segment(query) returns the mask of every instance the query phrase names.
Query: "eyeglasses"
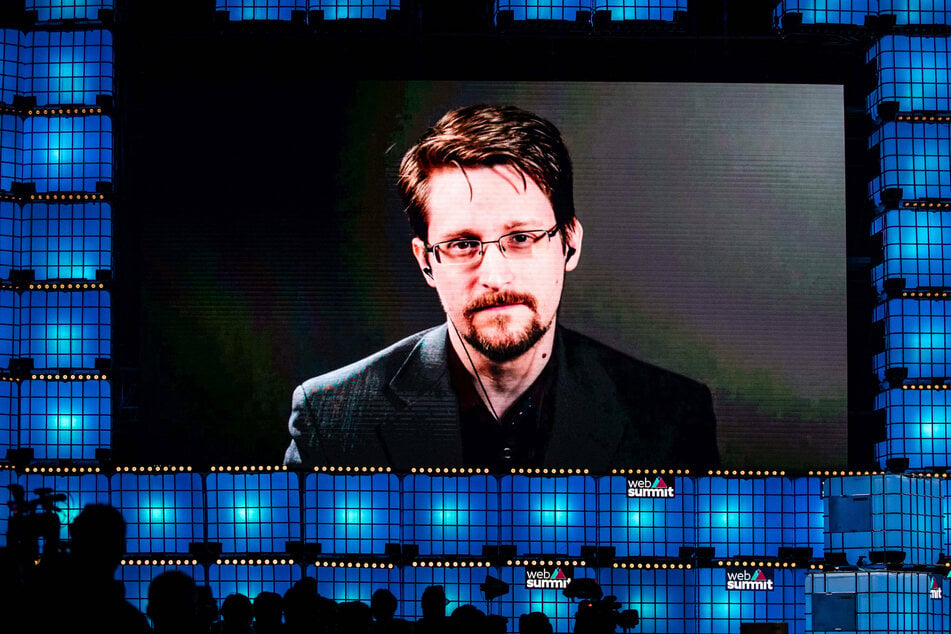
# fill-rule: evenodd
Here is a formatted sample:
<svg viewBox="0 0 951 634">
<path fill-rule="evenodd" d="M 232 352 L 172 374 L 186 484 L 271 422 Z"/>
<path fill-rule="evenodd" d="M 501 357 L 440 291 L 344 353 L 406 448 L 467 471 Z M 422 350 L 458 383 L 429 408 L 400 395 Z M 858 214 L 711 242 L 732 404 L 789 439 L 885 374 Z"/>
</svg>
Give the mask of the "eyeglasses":
<svg viewBox="0 0 951 634">
<path fill-rule="evenodd" d="M 548 230 L 534 230 L 513 232 L 502 236 L 496 240 L 488 241 L 482 241 L 470 238 L 455 239 L 426 245 L 426 250 L 433 253 L 437 263 L 452 265 L 471 265 L 480 262 L 485 252 L 486 245 L 497 244 L 502 255 L 509 259 L 526 259 L 531 257 L 541 248 L 550 244 L 551 238 L 557 234 L 559 229 L 557 224 Z M 546 236 L 548 240 L 543 244 L 539 244 Z"/>
</svg>

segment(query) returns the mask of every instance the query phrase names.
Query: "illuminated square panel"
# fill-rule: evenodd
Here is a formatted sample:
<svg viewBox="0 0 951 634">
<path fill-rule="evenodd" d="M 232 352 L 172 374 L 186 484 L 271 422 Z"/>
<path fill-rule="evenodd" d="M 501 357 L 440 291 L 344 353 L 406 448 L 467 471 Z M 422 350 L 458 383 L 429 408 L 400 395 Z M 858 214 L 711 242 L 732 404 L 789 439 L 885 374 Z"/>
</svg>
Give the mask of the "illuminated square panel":
<svg viewBox="0 0 951 634">
<path fill-rule="evenodd" d="M 598 501 L 597 544 L 614 546 L 617 557 L 678 557 L 680 546 L 696 546 L 696 530 L 694 524 L 694 506 L 693 483 L 692 479 L 669 476 L 632 476 L 628 478 L 621 476 L 597 478 Z M 672 497 L 658 497 L 662 492 L 665 496 L 672 487 Z M 629 479 L 633 486 L 628 488 Z"/>
<path fill-rule="evenodd" d="M 501 543 L 515 545 L 518 555 L 540 554 L 579 557 L 582 546 L 595 544 L 597 537 L 597 496 L 594 478 L 582 476 L 536 477 L 514 475 L 500 477 Z"/>
<path fill-rule="evenodd" d="M 11 105 L 14 97 L 18 94 L 19 80 L 21 73 L 20 65 L 21 49 L 21 35 L 19 31 L 14 29 L 0 29 L 0 103 Z"/>
<path fill-rule="evenodd" d="M 318 593 L 323 597 L 328 597 L 339 603 L 346 603 L 359 601 L 369 604 L 374 591 L 383 588 L 390 590 L 400 602 L 395 616 L 405 615 L 416 600 L 411 596 L 404 598 L 400 596 L 406 592 L 406 586 L 401 584 L 402 572 L 398 567 L 391 568 L 381 567 L 375 568 L 332 566 L 323 565 L 316 567 L 307 567 L 306 574 L 316 579 Z"/>
<path fill-rule="evenodd" d="M 886 370 L 893 368 L 907 368 L 907 376 L 912 379 L 951 376 L 951 341 L 948 336 L 951 323 L 951 303 L 945 301 L 921 299 L 892 299 L 874 308 L 874 321 L 883 323 L 885 335 L 885 351 L 873 360 L 878 378 L 884 379 Z"/>
<path fill-rule="evenodd" d="M 16 303 L 19 298 L 14 290 L 0 289 L 0 367 L 7 368 L 11 358 L 19 355 L 20 346 L 18 345 L 16 323 Z"/>
<path fill-rule="evenodd" d="M 418 545 L 421 556 L 455 555 L 481 555 L 483 545 L 499 545 L 499 497 L 497 479 L 489 476 L 475 475 L 464 477 L 445 477 L 421 475 L 408 475 L 403 478 L 402 511 L 403 543 Z"/>
<path fill-rule="evenodd" d="M 815 558 L 823 557 L 824 531 L 824 510 L 822 498 L 822 480 L 817 477 L 796 477 L 782 480 L 783 496 L 783 506 L 781 526 L 782 533 L 779 542 L 782 546 L 793 548 L 811 548 Z"/>
<path fill-rule="evenodd" d="M 11 381 L 0 381 L 0 456 L 6 457 L 8 450 L 19 448 L 19 435 L 17 411 L 17 406 L 19 399 L 19 386 Z M 6 513 L 0 512 L 0 516 L 6 517 Z"/>
<path fill-rule="evenodd" d="M 880 15 L 895 15 L 895 25 L 902 26 L 933 25 L 946 25 L 951 24 L 951 6 L 947 0 L 877 0 Z"/>
<path fill-rule="evenodd" d="M 21 134 L 21 119 L 15 114 L 0 114 L 0 190 L 10 191 L 11 185 L 18 177 L 18 163 L 19 159 L 18 146 Z"/>
<path fill-rule="evenodd" d="M 738 623 L 787 623 L 791 632 L 804 632 L 805 616 L 803 596 L 807 571 L 800 569 L 779 569 L 753 566 L 748 568 L 701 568 L 696 571 L 697 588 L 696 601 L 696 631 L 716 634 L 736 633 Z M 759 580 L 756 584 L 744 582 Z"/>
<path fill-rule="evenodd" d="M 68 540 L 68 526 L 87 504 L 109 504 L 109 484 L 106 475 L 96 473 L 64 476 L 30 473 L 19 477 L 18 482 L 27 492 L 27 500 L 37 500 L 36 492 L 41 489 L 49 489 L 57 498 L 55 502 L 56 514 L 60 524 L 59 536 L 61 541 Z"/>
<path fill-rule="evenodd" d="M 948 391 L 897 389 L 889 389 L 876 396 L 875 409 L 884 411 L 886 423 L 886 440 L 876 445 L 876 460 L 883 469 L 887 460 L 894 458 L 908 458 L 910 469 L 929 469 L 933 467 L 941 468 L 951 466 L 951 395 Z"/>
<path fill-rule="evenodd" d="M 103 202 L 88 202 L 71 204 L 39 203 L 24 204 L 16 224 L 14 246 L 17 257 L 15 269 L 33 270 L 36 280 L 69 279 L 94 280 L 98 270 L 112 270 L 112 237 L 111 204 Z M 3 238 L 0 232 L 0 250 Z M 4 220 L 0 213 L 0 224 Z"/>
<path fill-rule="evenodd" d="M 0 201 L 0 279 L 9 279 L 10 268 L 17 268 L 18 259 L 17 254 L 18 249 L 15 243 L 15 227 L 17 222 L 15 218 L 19 215 L 19 206 L 13 202 L 5 201 Z"/>
<path fill-rule="evenodd" d="M 298 566 L 294 565 L 271 564 L 239 565 L 214 564 L 208 567 L 208 584 L 211 588 L 212 594 L 220 605 L 225 598 L 232 594 L 242 594 L 252 600 L 262 591 L 275 592 L 282 596 L 300 576 L 300 570 Z"/>
<path fill-rule="evenodd" d="M 499 572 L 502 580 L 510 584 L 510 593 L 500 599 L 502 606 L 502 615 L 508 617 L 509 631 L 518 631 L 518 620 L 520 615 L 532 612 L 541 612 L 547 616 L 555 632 L 574 632 L 576 615 L 579 601 L 565 597 L 561 588 L 526 588 L 528 568 L 521 566 L 516 566 L 491 572 L 497 576 Z M 595 569 L 575 567 L 573 571 L 574 578 L 594 578 L 598 575 Z M 610 594 L 607 588 L 601 586 L 605 594 Z"/>
<path fill-rule="evenodd" d="M 602 569 L 597 571 L 597 579 L 604 593 L 615 596 L 620 604 L 620 610 L 636 609 L 641 620 L 634 632 L 697 632 L 696 620 L 697 612 L 696 599 L 698 570 L 666 570 Z"/>
<path fill-rule="evenodd" d="M 514 20 L 555 20 L 574 21 L 579 11 L 593 12 L 595 1 L 591 0 L 499 0 L 497 4 L 498 11 L 512 11 Z"/>
<path fill-rule="evenodd" d="M 883 293 L 885 279 L 904 278 L 906 288 L 951 288 L 951 213 L 908 209 L 888 210 L 873 221 L 872 234 L 881 236 L 883 251 L 883 261 L 872 269 L 872 276 L 877 290 Z"/>
<path fill-rule="evenodd" d="M 387 16 L 387 10 L 400 10 L 400 0 L 307 0 L 307 10 L 323 10 L 324 20 L 351 19 L 375 19 L 384 20 Z"/>
<path fill-rule="evenodd" d="M 38 192 L 63 191 L 96 191 L 97 182 L 112 182 L 113 140 L 111 119 L 105 115 L 50 117 L 39 116 L 29 117 L 24 121 L 19 156 L 18 181 L 34 183 Z"/>
<path fill-rule="evenodd" d="M 905 551 L 905 564 L 933 565 L 937 563 L 943 540 L 942 524 L 943 514 L 942 486 L 937 479 L 910 477 L 894 474 L 876 474 L 878 475 L 829 478 L 824 483 L 825 545 L 826 551 L 845 553 L 848 561 L 854 564 L 864 557 L 867 563 L 872 551 Z"/>
<path fill-rule="evenodd" d="M 32 380 L 22 382 L 19 404 L 21 411 L 20 446 L 33 448 L 36 460 L 95 460 L 96 448 L 111 448 L 111 385 L 106 381 L 75 381 L 69 382 Z"/>
<path fill-rule="evenodd" d="M 925 111 L 951 111 L 951 95 L 949 69 L 951 54 L 948 37 L 929 37 L 898 35 L 885 35 L 872 45 L 867 56 L 869 62 L 874 61 L 878 79 L 876 88 L 867 98 L 868 114 L 877 118 L 877 106 L 884 101 L 898 102 L 900 112 Z"/>
<path fill-rule="evenodd" d="M 864 25 L 867 17 L 877 15 L 880 0 L 781 0 L 774 10 L 774 17 L 781 21 L 787 14 L 794 13 L 802 14 L 802 24 L 821 24 Z"/>
<path fill-rule="evenodd" d="M 475 605 L 485 612 L 486 602 L 479 586 L 485 582 L 488 576 L 492 576 L 508 583 L 512 581 L 511 572 L 515 568 L 442 567 L 420 566 L 410 566 L 402 569 L 401 593 L 397 591 L 393 585 L 388 588 L 396 595 L 400 602 L 396 614 L 407 620 L 416 621 L 423 617 L 420 599 L 427 586 L 442 586 L 447 599 L 446 614 L 450 615 L 454 610 L 463 605 Z M 508 610 L 503 607 L 492 611 L 508 616 Z M 510 619 L 508 632 L 518 631 Z M 509 600 L 509 594 L 500 600 Z M 318 575 L 322 574 L 322 570 L 318 570 Z M 493 602 L 493 609 L 498 606 Z"/>
<path fill-rule="evenodd" d="M 593 7 L 595 11 L 610 11 L 612 20 L 666 21 L 673 21 L 675 11 L 687 12 L 687 0 L 593 0 Z"/>
<path fill-rule="evenodd" d="M 248 474 L 212 473 L 207 476 L 208 516 L 208 540 L 222 543 L 222 553 L 285 553 L 287 541 L 300 541 L 300 512 L 298 478 L 297 473 L 283 471 L 270 473 Z"/>
<path fill-rule="evenodd" d="M 880 204 L 885 189 L 902 189 L 902 200 L 908 201 L 927 198 L 951 198 L 951 124 L 932 123 L 886 122 L 871 134 L 869 145 L 880 158 L 880 174 L 869 183 L 869 195 L 876 204 Z"/>
<path fill-rule="evenodd" d="M 855 572 L 837 572 L 811 573 L 806 576 L 805 591 L 805 617 L 806 631 L 851 631 L 875 634 L 888 634 L 896 632 L 939 632 L 946 629 L 949 612 L 947 597 L 948 580 L 919 572 L 859 571 Z M 943 599 L 932 598 L 932 588 L 942 588 Z"/>
<path fill-rule="evenodd" d="M 216 0 L 215 5 L 216 11 L 227 11 L 231 20 L 235 21 L 248 20 L 291 20 L 292 12 L 296 10 L 305 11 L 307 7 L 307 0 Z"/>
<path fill-rule="evenodd" d="M 36 369 L 47 368 L 93 369 L 97 358 L 109 358 L 111 350 L 111 325 L 110 296 L 107 291 L 75 291 L 69 292 L 25 291 L 20 296 L 20 304 L 16 318 L 20 348 L 20 356 L 33 358 Z"/>
<path fill-rule="evenodd" d="M 788 508 L 783 478 L 774 477 L 758 479 L 731 479 L 707 477 L 695 479 L 697 545 L 714 547 L 716 557 L 732 557 L 737 555 L 765 557 L 778 555 L 778 547 L 783 546 L 785 514 Z M 801 539 L 808 539 L 808 533 L 804 533 Z"/>
<path fill-rule="evenodd" d="M 189 542 L 204 541 L 204 506 L 202 496 L 201 475 L 196 473 L 180 473 L 161 475 L 147 475 L 128 473 L 112 475 L 112 504 L 121 511 L 127 523 L 127 553 L 174 553 L 187 555 Z"/>
<path fill-rule="evenodd" d="M 71 20 L 92 21 L 98 20 L 98 10 L 114 10 L 115 0 L 26 0 L 25 7 L 27 11 L 36 11 L 40 22 Z"/>
<path fill-rule="evenodd" d="M 185 574 L 192 578 L 198 586 L 205 583 L 204 572 L 201 565 L 189 563 L 193 560 L 181 559 L 171 559 L 165 564 L 154 564 L 142 563 L 141 558 L 137 564 L 135 559 L 131 559 L 119 567 L 116 573 L 116 579 L 123 583 L 125 591 L 125 598 L 145 615 L 148 604 L 148 592 L 149 586 L 153 579 L 162 573 L 174 570 Z"/>
<path fill-rule="evenodd" d="M 320 542 L 324 554 L 354 555 L 359 554 L 384 554 L 386 543 L 396 543 L 401 541 L 401 499 L 399 478 L 391 474 L 340 475 L 322 473 L 308 475 L 304 484 L 305 533 L 307 542 Z"/>
<path fill-rule="evenodd" d="M 0 465 L 0 498 L 4 504 L 13 501 L 8 488 L 11 484 L 16 484 L 18 479 L 15 471 L 13 471 L 12 465 L 5 465 Z M 5 548 L 8 544 L 7 538 L 9 530 L 9 522 L 10 512 L 0 513 L 0 548 Z M 1 447 L 0 448 L 5 454 L 5 449 Z"/>
<path fill-rule="evenodd" d="M 104 30 L 84 31 L 35 31 L 29 34 L 29 63 L 24 65 L 21 72 L 20 94 L 35 96 L 39 106 L 70 104 L 95 105 L 97 95 L 111 95 L 113 91 L 113 48 L 112 33 Z"/>
</svg>

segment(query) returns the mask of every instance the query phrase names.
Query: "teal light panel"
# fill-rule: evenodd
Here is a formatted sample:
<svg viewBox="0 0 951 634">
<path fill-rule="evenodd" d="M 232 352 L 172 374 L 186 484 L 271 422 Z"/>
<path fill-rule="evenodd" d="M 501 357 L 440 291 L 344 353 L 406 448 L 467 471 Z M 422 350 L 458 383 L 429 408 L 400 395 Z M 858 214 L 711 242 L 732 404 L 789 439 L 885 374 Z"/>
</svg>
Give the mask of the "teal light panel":
<svg viewBox="0 0 951 634">
<path fill-rule="evenodd" d="M 12 114 L 0 114 L 0 190 L 9 191 L 13 182 L 18 179 L 19 145 L 21 126 L 19 116 Z"/>
<path fill-rule="evenodd" d="M 880 0 L 781 0 L 774 10 L 774 18 L 781 24 L 784 17 L 791 13 L 797 13 L 802 15 L 802 23 L 807 25 L 820 24 L 855 25 L 860 26 L 864 25 L 867 17 L 877 15 Z"/>
<path fill-rule="evenodd" d="M 675 11 L 687 12 L 687 0 L 593 0 L 593 7 L 595 11 L 610 11 L 612 20 L 664 21 L 673 21 Z"/>
<path fill-rule="evenodd" d="M 890 458 L 907 458 L 911 469 L 951 468 L 951 396 L 947 390 L 890 389 L 877 394 L 875 405 L 876 410 L 884 411 L 886 422 L 886 439 L 876 445 L 876 460 L 883 469 Z"/>
<path fill-rule="evenodd" d="M 307 7 L 307 0 L 216 0 L 215 7 L 216 11 L 227 11 L 231 20 L 235 21 L 250 20 L 291 20 L 292 12 L 296 10 L 305 11 Z"/>
<path fill-rule="evenodd" d="M 242 594 L 253 600 L 262 591 L 276 592 L 282 596 L 300 576 L 299 568 L 295 565 L 272 564 L 249 565 L 217 564 L 209 566 L 207 581 L 220 608 L 224 599 L 231 594 Z"/>
<path fill-rule="evenodd" d="M 298 478 L 297 473 L 281 471 L 268 473 L 250 474 L 212 473 L 207 476 L 208 516 L 208 540 L 222 544 L 223 554 L 262 553 L 285 553 L 287 541 L 300 541 L 300 510 Z"/>
<path fill-rule="evenodd" d="M 903 278 L 907 289 L 928 288 L 951 288 L 951 213 L 908 209 L 888 210 L 872 222 L 872 235 L 880 235 L 883 248 L 883 261 L 872 268 L 872 278 L 878 293 L 884 292 L 884 281 L 893 278 Z"/>
<path fill-rule="evenodd" d="M 85 31 L 37 31 L 27 34 L 29 61 L 22 67 L 20 94 L 36 97 L 38 106 L 69 104 L 84 105 L 96 105 L 98 95 L 113 95 L 114 58 L 112 33 L 105 30 Z"/>
<path fill-rule="evenodd" d="M 62 476 L 30 473 L 20 476 L 17 481 L 28 493 L 28 499 L 36 499 L 35 491 L 42 488 L 49 488 L 56 494 L 65 494 L 65 501 L 55 503 L 58 509 L 57 515 L 60 522 L 59 538 L 63 541 L 68 540 L 68 526 L 87 504 L 109 504 L 109 487 L 108 478 L 102 474 L 89 474 Z"/>
<path fill-rule="evenodd" d="M 395 11 L 400 9 L 400 0 L 308 0 L 307 7 L 308 11 L 321 10 L 325 20 L 354 19 L 373 19 L 382 20 L 386 19 L 388 11 Z"/>
<path fill-rule="evenodd" d="M 23 124 L 23 133 L 19 153 L 18 180 L 34 183 L 38 192 L 65 191 L 96 191 L 97 182 L 111 182 L 113 171 L 113 140 L 111 118 L 100 115 L 74 117 L 28 117 Z"/>
<path fill-rule="evenodd" d="M 331 567 L 327 565 L 314 568 L 307 568 L 306 575 L 316 578 L 318 593 L 322 596 L 331 598 L 339 603 L 361 601 L 369 604 L 373 592 L 380 588 L 390 589 L 398 599 L 403 599 L 397 611 L 397 615 L 406 614 L 412 605 L 418 601 L 418 594 L 416 599 L 405 596 L 406 586 L 404 581 L 402 588 L 404 596 L 401 598 L 401 571 L 397 568 Z M 474 592 L 479 593 L 477 587 Z M 450 605 L 449 610 L 454 608 Z"/>
<path fill-rule="evenodd" d="M 874 357 L 874 366 L 878 377 L 884 381 L 886 369 L 907 367 L 909 378 L 951 377 L 951 338 L 949 328 L 951 324 L 951 302 L 936 300 L 891 299 L 874 308 L 874 321 L 883 323 L 885 335 L 885 352 Z"/>
<path fill-rule="evenodd" d="M 880 15 L 895 15 L 895 26 L 916 26 L 947 25 L 951 24 L 951 6 L 947 0 L 877 0 Z"/>
<path fill-rule="evenodd" d="M 94 369 L 96 358 L 109 358 L 111 351 L 111 327 L 110 294 L 106 291 L 83 291 L 63 292 L 25 291 L 19 295 L 20 306 L 17 317 L 20 356 L 33 358 L 35 368 L 86 370 Z"/>
<path fill-rule="evenodd" d="M 876 204 L 880 204 L 884 189 L 902 189 L 902 199 L 906 201 L 929 198 L 951 198 L 951 124 L 940 123 L 885 122 L 870 137 L 870 148 L 879 155 L 881 172 L 869 185 L 869 195 Z"/>
<path fill-rule="evenodd" d="M 728 590 L 728 575 L 737 572 L 723 567 L 696 569 L 697 588 L 696 601 L 696 631 L 701 633 L 722 634 L 739 632 L 737 625 L 743 623 L 788 623 L 789 632 L 805 632 L 805 612 L 802 602 L 807 571 L 799 569 L 774 569 L 752 566 L 743 570 L 755 578 L 759 572 L 765 576 L 773 575 L 773 590 Z"/>
<path fill-rule="evenodd" d="M 581 476 L 537 477 L 514 475 L 500 477 L 499 482 L 501 497 L 500 509 L 501 519 L 501 544 L 515 544 L 518 555 L 546 554 L 576 557 L 580 555 L 582 546 L 595 543 L 597 536 L 597 498 L 594 478 Z"/>
<path fill-rule="evenodd" d="M 640 481 L 647 480 L 653 485 L 656 481 L 659 487 L 670 484 L 674 490 L 674 498 L 628 497 L 627 477 L 619 476 L 597 478 L 598 519 L 597 524 L 597 544 L 614 546 L 618 557 L 678 557 L 680 546 L 696 546 L 694 481 L 688 478 L 661 476 L 662 482 L 657 482 L 658 476 L 630 476 L 631 480 Z"/>
<path fill-rule="evenodd" d="M 21 46 L 20 41 L 21 35 L 20 31 L 13 29 L 0 29 L 0 103 L 10 105 L 18 93 L 21 71 Z"/>
<path fill-rule="evenodd" d="M 465 555 L 480 556 L 484 545 L 497 545 L 499 541 L 499 501 L 498 481 L 494 477 L 479 475 L 452 477 L 421 475 L 406 475 L 402 481 L 402 521 L 404 542 L 417 545 L 421 556 Z"/>
<path fill-rule="evenodd" d="M 88 202 L 67 204 L 49 203 L 29 203 L 17 208 L 14 247 L 16 254 L 16 269 L 33 270 L 36 280 L 73 279 L 94 280 L 98 270 L 110 271 L 112 267 L 112 231 L 111 204 L 103 202 Z M 2 211 L 0 207 L 0 257 L 3 256 Z M 5 270 L 0 264 L 0 275 Z"/>
<path fill-rule="evenodd" d="M 885 35 L 873 44 L 867 55 L 867 62 L 874 62 L 877 74 L 877 86 L 867 98 L 868 114 L 877 118 L 877 106 L 884 101 L 897 102 L 901 112 L 925 111 L 938 112 L 951 111 L 951 91 L 949 91 L 951 56 L 948 37 L 929 37 L 898 35 Z"/>
<path fill-rule="evenodd" d="M 196 473 L 179 473 L 160 475 L 142 475 L 131 473 L 119 473 L 111 477 L 112 491 L 111 495 L 112 505 L 119 509 L 127 523 L 127 539 L 126 552 L 131 553 L 171 553 L 187 555 L 189 542 L 205 541 L 204 520 L 204 503 L 202 495 L 201 475 Z"/>
<path fill-rule="evenodd" d="M 305 480 L 304 503 L 305 541 L 321 543 L 324 554 L 385 554 L 385 544 L 401 542 L 401 491 L 399 478 L 392 474 L 341 475 L 321 473 L 308 475 Z"/>
<path fill-rule="evenodd" d="M 29 380 L 22 382 L 19 405 L 21 409 L 21 423 L 20 446 L 32 448 L 37 460 L 70 460 L 91 461 L 96 459 L 96 448 L 111 448 L 111 385 L 106 381 L 73 381 L 69 382 Z"/>
<path fill-rule="evenodd" d="M 553 20 L 574 21 L 579 11 L 593 12 L 595 0 L 498 0 L 497 5 L 497 11 L 512 11 L 514 20 Z"/>
<path fill-rule="evenodd" d="M 67 20 L 88 21 L 98 21 L 100 10 L 114 10 L 115 6 L 114 0 L 26 0 L 25 7 L 27 11 L 36 11 L 40 22 L 58 22 Z"/>
<path fill-rule="evenodd" d="M 17 408 L 18 400 L 18 385 L 10 381 L 0 381 L 0 456 L 6 456 L 8 450 L 18 448 L 18 429 L 19 425 Z M 5 519 L 6 513 L 0 512 L 0 516 Z M 5 538 L 5 532 L 0 526 L 0 530 Z M 0 469 L 0 475 L 4 474 L 4 470 Z M 0 494 L 1 500 L 4 494 Z"/>
<path fill-rule="evenodd" d="M 132 563 L 120 566 L 117 571 L 115 577 L 124 584 L 125 592 L 125 598 L 144 614 L 146 613 L 148 601 L 148 589 L 152 580 L 161 573 L 172 570 L 177 570 L 188 575 L 199 585 L 206 583 L 202 566 L 189 564 L 189 560 L 172 558 L 168 563 L 164 564 L 151 565 L 138 560 L 140 563 L 136 564 L 134 559 L 130 559 Z"/>
</svg>

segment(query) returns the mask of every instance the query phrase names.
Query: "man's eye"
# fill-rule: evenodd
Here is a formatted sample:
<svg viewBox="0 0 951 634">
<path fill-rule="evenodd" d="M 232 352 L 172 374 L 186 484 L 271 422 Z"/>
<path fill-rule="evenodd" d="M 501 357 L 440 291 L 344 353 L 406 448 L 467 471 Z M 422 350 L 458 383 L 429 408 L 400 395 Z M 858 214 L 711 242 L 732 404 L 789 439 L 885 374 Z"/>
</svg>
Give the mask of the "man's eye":
<svg viewBox="0 0 951 634">
<path fill-rule="evenodd" d="M 467 251 L 477 249 L 480 243 L 478 241 L 470 240 L 460 240 L 447 243 L 446 250 L 455 251 Z"/>
<path fill-rule="evenodd" d="M 509 235 L 509 242 L 513 245 L 518 246 L 522 246 L 529 245 L 534 242 L 534 236 L 529 233 L 517 233 Z"/>
</svg>

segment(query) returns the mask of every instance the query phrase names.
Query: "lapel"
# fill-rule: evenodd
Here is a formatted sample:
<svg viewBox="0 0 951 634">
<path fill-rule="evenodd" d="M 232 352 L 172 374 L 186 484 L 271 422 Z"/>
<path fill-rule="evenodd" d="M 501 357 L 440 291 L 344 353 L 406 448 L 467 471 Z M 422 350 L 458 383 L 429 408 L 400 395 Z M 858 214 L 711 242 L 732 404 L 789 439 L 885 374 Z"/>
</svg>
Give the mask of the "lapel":
<svg viewBox="0 0 951 634">
<path fill-rule="evenodd" d="M 447 326 L 443 324 L 424 333 L 386 387 L 396 406 L 380 427 L 380 437 L 392 467 L 397 470 L 408 470 L 413 467 L 428 466 L 462 466 L 463 460 L 457 397 L 451 387 L 448 367 Z"/>
<path fill-rule="evenodd" d="M 557 374 L 555 392 L 555 408 L 551 439 L 546 452 L 545 467 L 587 468 L 596 473 L 607 473 L 612 465 L 630 415 L 621 405 L 616 393 L 615 383 L 593 353 L 581 345 L 572 345 L 572 335 L 559 328 L 557 332 L 556 349 Z"/>
</svg>

